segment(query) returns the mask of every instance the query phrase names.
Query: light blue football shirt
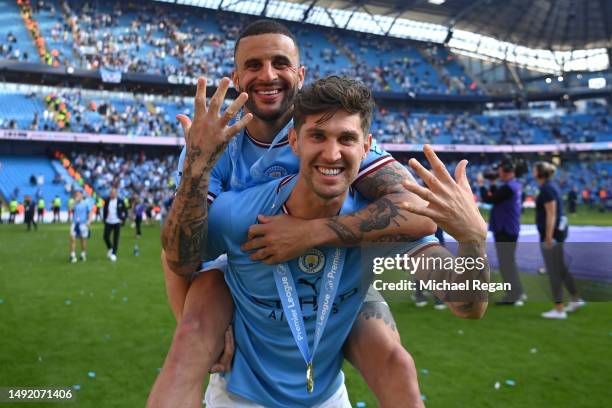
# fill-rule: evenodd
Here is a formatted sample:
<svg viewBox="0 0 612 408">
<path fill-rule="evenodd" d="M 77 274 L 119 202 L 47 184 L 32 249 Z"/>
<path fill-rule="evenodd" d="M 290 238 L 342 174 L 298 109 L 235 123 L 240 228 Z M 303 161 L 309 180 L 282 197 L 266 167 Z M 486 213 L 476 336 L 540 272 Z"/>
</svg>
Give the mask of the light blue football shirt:
<svg viewBox="0 0 612 408">
<path fill-rule="evenodd" d="M 331 397 L 343 383 L 344 377 L 341 369 L 343 358 L 341 350 L 361 306 L 370 281 L 370 272 L 362 269 L 360 248 L 347 248 L 344 268 L 328 322 L 314 357 L 314 393 L 308 394 L 306 387 L 306 366 L 286 321 L 274 279 L 274 267 L 260 262 L 253 262 L 239 248 L 246 240 L 249 226 L 256 223 L 257 214 L 276 215 L 283 211 L 285 202 L 294 186 L 297 175 L 254 186 L 241 191 L 227 191 L 218 196 L 209 209 L 208 255 L 212 257 L 227 252 L 229 266 L 225 278 L 234 299 L 234 328 L 236 347 L 232 369 L 228 376 L 228 391 L 267 407 L 310 407 Z M 318 294 L 323 273 L 330 267 L 332 248 L 321 247 L 310 250 L 305 255 L 288 262 L 296 286 L 311 350 L 314 336 Z M 352 213 L 366 206 L 369 202 L 355 192 L 350 192 L 344 202 L 340 214 Z M 407 249 L 438 241 L 431 236 L 405 245 Z"/>
<path fill-rule="evenodd" d="M 84 224 L 89 220 L 89 215 L 93 208 L 92 204 L 87 199 L 83 198 L 81 202 L 75 204 L 73 211 L 74 211 L 73 220 L 73 224 Z"/>
</svg>

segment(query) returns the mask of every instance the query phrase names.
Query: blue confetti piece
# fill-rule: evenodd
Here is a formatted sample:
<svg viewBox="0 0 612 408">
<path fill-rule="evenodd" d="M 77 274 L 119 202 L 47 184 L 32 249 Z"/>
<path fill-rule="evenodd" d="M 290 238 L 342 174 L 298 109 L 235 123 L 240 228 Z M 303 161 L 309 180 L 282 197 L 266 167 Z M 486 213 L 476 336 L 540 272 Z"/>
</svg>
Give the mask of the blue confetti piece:
<svg viewBox="0 0 612 408">
<path fill-rule="evenodd" d="M 427 375 L 429 374 L 429 370 L 425 368 L 424 368 L 420 370 L 423 375 Z"/>
<path fill-rule="evenodd" d="M 96 377 L 96 373 L 93 371 L 89 371 L 88 373 L 88 377 L 90 378 L 94 378 Z"/>
<path fill-rule="evenodd" d="M 71 305 L 72 303 L 73 302 L 69 299 L 66 299 L 64 303 L 67 305 Z"/>
<path fill-rule="evenodd" d="M 427 398 L 425 394 L 421 394 L 421 398 L 424 402 L 425 400 L 426 402 Z"/>
<path fill-rule="evenodd" d="M 80 390 L 81 388 L 82 387 L 78 384 L 76 384 L 72 386 L 72 389 L 75 390 Z"/>
<path fill-rule="evenodd" d="M 509 386 L 515 386 L 516 384 L 517 383 L 513 380 L 509 379 L 505 381 L 505 384 Z"/>
<path fill-rule="evenodd" d="M 128 297 L 126 295 L 124 298 L 123 296 L 123 301 L 126 302 L 128 301 Z"/>
<path fill-rule="evenodd" d="M 366 407 L 366 403 L 361 401 L 360 401 L 356 403 L 356 407 L 361 408 Z"/>
<path fill-rule="evenodd" d="M 0 298 L 0 304 L 3 304 L 4 303 L 4 299 Z"/>
<path fill-rule="evenodd" d="M 111 293 L 114 295 L 118 292 L 117 291 L 116 289 L 112 289 Z"/>
</svg>

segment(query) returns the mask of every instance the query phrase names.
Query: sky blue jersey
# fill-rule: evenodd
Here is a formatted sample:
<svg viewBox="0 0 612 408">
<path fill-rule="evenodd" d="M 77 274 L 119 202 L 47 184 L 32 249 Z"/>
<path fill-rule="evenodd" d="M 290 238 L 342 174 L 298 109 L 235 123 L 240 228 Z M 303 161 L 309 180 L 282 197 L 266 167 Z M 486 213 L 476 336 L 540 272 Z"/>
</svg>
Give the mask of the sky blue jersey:
<svg viewBox="0 0 612 408">
<path fill-rule="evenodd" d="M 258 214 L 277 215 L 285 210 L 284 204 L 294 186 L 298 176 L 290 176 L 240 191 L 224 192 L 216 198 L 209 211 L 208 256 L 213 257 L 227 252 L 229 267 L 225 277 L 235 303 L 234 326 L 236 346 L 233 367 L 228 376 L 228 391 L 267 407 L 309 407 L 327 400 L 343 383 L 342 365 L 343 357 L 341 350 L 360 308 L 371 279 L 370 272 L 362 268 L 360 248 L 347 248 L 343 271 L 326 328 L 314 358 L 315 386 L 312 395 L 307 392 L 305 379 L 306 367 L 284 315 L 274 278 L 274 266 L 252 261 L 239 248 L 246 241 L 248 228 L 255 223 Z M 288 262 L 296 286 L 311 349 L 314 336 L 317 304 L 322 275 L 330 268 L 332 248 L 321 247 L 312 249 L 298 258 Z M 354 213 L 369 203 L 356 192 L 349 192 L 339 214 Z M 407 244 L 410 248 L 415 248 L 438 240 L 432 236 Z"/>
<path fill-rule="evenodd" d="M 75 203 L 73 211 L 74 211 L 73 222 L 75 224 L 84 224 L 89 220 L 89 215 L 93 208 L 92 204 L 90 203 L 88 199 L 83 198 L 82 202 Z"/>
<path fill-rule="evenodd" d="M 262 143 L 251 137 L 246 129 L 243 130 L 231 140 L 225 151 L 212 170 L 207 198 L 210 204 L 222 191 L 241 190 L 254 185 L 271 181 L 280 177 L 298 173 L 299 167 L 299 160 L 292 152 L 288 139 L 288 132 L 293 126 L 292 119 L 276 136 L 271 144 Z M 385 151 L 379 148 L 374 139 L 369 152 L 361 166 L 360 171 L 353 185 L 357 184 L 362 178 L 389 163 L 395 159 Z M 178 170 L 175 175 L 178 187 L 182 173 L 186 150 L 184 146 L 179 159 Z"/>
</svg>

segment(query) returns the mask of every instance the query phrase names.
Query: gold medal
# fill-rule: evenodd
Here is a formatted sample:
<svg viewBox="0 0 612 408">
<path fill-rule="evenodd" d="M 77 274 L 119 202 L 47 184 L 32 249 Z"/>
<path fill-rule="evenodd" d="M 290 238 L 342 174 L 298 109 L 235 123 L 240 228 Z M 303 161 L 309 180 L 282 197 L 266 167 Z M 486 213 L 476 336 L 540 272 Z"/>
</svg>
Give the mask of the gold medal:
<svg viewBox="0 0 612 408">
<path fill-rule="evenodd" d="M 306 372 L 307 390 L 310 393 L 312 393 L 314 388 L 314 380 L 313 367 L 312 363 L 308 363 L 307 366 Z"/>
</svg>

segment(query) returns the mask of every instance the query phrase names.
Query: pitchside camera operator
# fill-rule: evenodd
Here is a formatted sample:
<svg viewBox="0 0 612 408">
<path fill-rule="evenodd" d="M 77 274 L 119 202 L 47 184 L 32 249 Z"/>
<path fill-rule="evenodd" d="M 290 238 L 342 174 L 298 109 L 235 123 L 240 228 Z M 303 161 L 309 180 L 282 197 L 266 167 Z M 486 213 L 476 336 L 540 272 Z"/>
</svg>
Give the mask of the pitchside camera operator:
<svg viewBox="0 0 612 408">
<path fill-rule="evenodd" d="M 478 175 L 477 182 L 480 187 L 480 193 L 482 201 L 493 205 L 490 215 L 489 230 L 493 232 L 500 272 L 505 283 L 510 283 L 512 289 L 496 304 L 522 306 L 526 297 L 519 276 L 515 258 L 517 242 L 520 229 L 520 220 L 522 200 L 522 186 L 518 178 L 528 171 L 527 165 L 523 160 L 506 157 L 494 168 Z M 484 186 L 486 178 L 492 182 L 488 189 Z M 493 182 L 498 179 L 502 183 L 498 185 Z"/>
</svg>

